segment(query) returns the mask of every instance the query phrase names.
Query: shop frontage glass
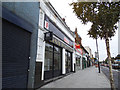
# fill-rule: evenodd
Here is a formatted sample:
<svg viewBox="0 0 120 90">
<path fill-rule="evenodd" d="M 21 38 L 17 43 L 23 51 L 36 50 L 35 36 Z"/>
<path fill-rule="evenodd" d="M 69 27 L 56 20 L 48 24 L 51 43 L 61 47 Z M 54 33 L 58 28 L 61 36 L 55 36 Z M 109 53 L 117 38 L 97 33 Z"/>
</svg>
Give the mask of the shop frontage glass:
<svg viewBox="0 0 120 90">
<path fill-rule="evenodd" d="M 84 57 L 82 59 L 82 65 L 83 69 L 86 68 L 86 61 Z"/>
<path fill-rule="evenodd" d="M 45 50 L 45 54 L 44 69 L 44 74 L 45 80 L 48 79 L 61 75 L 61 48 L 58 47 L 49 43 L 46 43 Z"/>
<path fill-rule="evenodd" d="M 80 70 L 80 59 L 81 57 L 77 55 L 76 56 L 76 71 Z"/>
<path fill-rule="evenodd" d="M 45 51 L 45 56 L 44 67 L 45 75 L 45 79 L 53 78 L 52 77 L 52 75 L 53 71 L 52 73 L 53 60 L 53 46 L 47 43 L 46 42 Z"/>
<path fill-rule="evenodd" d="M 66 67 L 66 73 L 68 73 L 72 71 L 71 68 L 72 70 L 72 57 L 70 52 L 69 51 L 65 51 L 65 55 Z"/>
<path fill-rule="evenodd" d="M 57 48 L 59 47 L 54 46 L 54 76 L 57 76 L 61 74 L 61 48 Z"/>
</svg>

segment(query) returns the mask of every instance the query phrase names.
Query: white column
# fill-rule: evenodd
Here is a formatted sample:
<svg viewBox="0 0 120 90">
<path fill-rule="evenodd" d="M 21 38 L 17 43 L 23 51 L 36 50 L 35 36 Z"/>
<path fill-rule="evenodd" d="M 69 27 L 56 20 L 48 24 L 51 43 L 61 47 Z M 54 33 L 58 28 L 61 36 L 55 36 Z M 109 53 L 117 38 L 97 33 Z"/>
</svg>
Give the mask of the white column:
<svg viewBox="0 0 120 90">
<path fill-rule="evenodd" d="M 62 56 L 63 54 L 62 59 L 62 74 L 65 74 L 66 73 L 65 62 L 65 49 L 63 47 L 62 52 Z"/>
<path fill-rule="evenodd" d="M 81 54 L 80 64 L 81 70 L 82 68 L 82 56 Z"/>
<path fill-rule="evenodd" d="M 75 71 L 74 65 L 75 63 L 75 51 L 73 51 L 72 56 L 72 71 Z"/>
<path fill-rule="evenodd" d="M 45 55 L 45 41 L 43 44 L 43 56 L 42 69 L 42 80 L 44 80 L 44 67 Z"/>
<path fill-rule="evenodd" d="M 40 51 L 42 56 L 41 55 L 42 65 L 42 73 L 41 80 L 44 80 L 44 68 L 45 54 L 45 47 L 44 34 L 43 27 L 44 29 L 44 20 L 45 14 L 43 10 L 41 9 L 40 8 L 39 15 L 39 30 L 40 28 L 39 32 L 38 37 L 41 37 L 41 43 L 40 43 L 42 47 Z M 40 5 L 41 7 L 41 3 L 40 1 Z M 43 43 L 43 41 L 44 41 L 44 42 Z"/>
<path fill-rule="evenodd" d="M 87 60 L 86 62 L 86 69 L 87 67 Z"/>
</svg>

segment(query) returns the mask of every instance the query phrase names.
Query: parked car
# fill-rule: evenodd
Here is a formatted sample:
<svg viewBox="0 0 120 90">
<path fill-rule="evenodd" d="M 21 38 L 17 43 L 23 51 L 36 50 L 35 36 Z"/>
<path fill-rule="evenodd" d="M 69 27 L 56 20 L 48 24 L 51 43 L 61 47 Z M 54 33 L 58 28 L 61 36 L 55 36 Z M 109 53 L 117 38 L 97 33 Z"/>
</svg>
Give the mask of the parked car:
<svg viewBox="0 0 120 90">
<path fill-rule="evenodd" d="M 120 69 L 120 64 L 116 63 L 118 64 L 112 64 L 112 68 L 115 69 Z"/>
<path fill-rule="evenodd" d="M 105 65 L 108 67 L 109 67 L 109 64 Z"/>
<path fill-rule="evenodd" d="M 120 59 L 117 59 L 113 62 L 117 63 L 120 63 Z"/>
<path fill-rule="evenodd" d="M 101 63 L 101 66 L 104 66 L 104 63 Z"/>
</svg>

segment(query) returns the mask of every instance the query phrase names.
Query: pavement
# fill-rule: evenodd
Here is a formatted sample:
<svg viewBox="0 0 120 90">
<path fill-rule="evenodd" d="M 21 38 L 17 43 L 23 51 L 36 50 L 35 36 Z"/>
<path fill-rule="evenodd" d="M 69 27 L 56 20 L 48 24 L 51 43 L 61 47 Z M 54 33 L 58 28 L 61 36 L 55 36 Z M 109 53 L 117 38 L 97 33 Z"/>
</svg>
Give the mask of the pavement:
<svg viewBox="0 0 120 90">
<path fill-rule="evenodd" d="M 90 67 L 83 70 L 80 70 L 75 73 L 73 73 L 69 75 L 57 80 L 47 84 L 41 87 L 42 88 L 110 88 L 110 83 L 108 79 L 102 72 L 100 73 L 98 73 L 98 67 L 97 69 L 94 65 L 93 67 Z M 41 89 L 36 89 L 39 90 Z"/>
</svg>

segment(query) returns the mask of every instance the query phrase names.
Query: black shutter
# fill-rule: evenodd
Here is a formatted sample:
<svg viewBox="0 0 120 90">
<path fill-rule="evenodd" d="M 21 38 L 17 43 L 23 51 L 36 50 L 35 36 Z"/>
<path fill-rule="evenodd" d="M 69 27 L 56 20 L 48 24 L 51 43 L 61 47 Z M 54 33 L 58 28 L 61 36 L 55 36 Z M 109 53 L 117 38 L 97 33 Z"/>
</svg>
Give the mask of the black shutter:
<svg viewBox="0 0 120 90">
<path fill-rule="evenodd" d="M 2 88 L 27 88 L 28 74 L 29 57 L 30 55 L 30 43 L 31 33 L 17 26 L 16 25 L 9 22 L 3 19 L 2 22 L 2 34 L 3 32 L 2 40 L 3 44 L 2 49 Z"/>
</svg>

